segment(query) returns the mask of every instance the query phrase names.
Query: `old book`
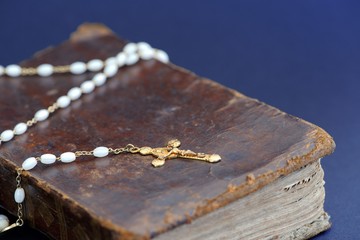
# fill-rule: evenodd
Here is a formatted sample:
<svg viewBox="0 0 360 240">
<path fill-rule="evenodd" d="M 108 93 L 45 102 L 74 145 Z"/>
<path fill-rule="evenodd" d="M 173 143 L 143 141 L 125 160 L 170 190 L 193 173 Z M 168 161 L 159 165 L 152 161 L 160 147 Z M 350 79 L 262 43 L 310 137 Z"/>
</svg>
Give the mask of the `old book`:
<svg viewBox="0 0 360 240">
<path fill-rule="evenodd" d="M 168 160 L 162 168 L 151 167 L 151 157 L 124 154 L 100 159 L 84 158 L 70 164 L 58 164 L 40 167 L 24 174 L 23 183 L 27 196 L 24 206 L 24 213 L 27 224 L 44 232 L 54 239 L 285 239 L 304 239 L 330 228 L 329 216 L 323 210 L 324 194 L 323 172 L 319 160 L 334 150 L 334 143 L 331 137 L 319 127 L 207 79 L 202 78 L 178 66 L 151 60 L 140 62 L 133 66 L 123 68 L 107 84 L 55 114 L 48 120 L 33 127 L 25 134 L 8 143 L 2 145 L 0 151 L 0 204 L 12 213 L 16 213 L 16 206 L 13 201 L 15 170 L 25 158 L 51 152 L 56 154 L 81 149 L 90 150 L 99 145 L 116 147 L 131 143 L 141 146 L 149 145 L 153 147 L 163 146 L 171 138 L 181 139 L 183 149 L 220 154 L 222 158 L 221 162 L 215 164 L 183 159 Z M 0 89 L 8 89 L 0 94 L 0 129 L 12 128 L 14 123 L 30 119 L 35 111 L 49 105 L 71 88 L 90 78 L 93 73 L 75 76 L 66 74 L 49 77 L 0 78 Z M 46 62 L 60 65 L 97 58 L 104 59 L 117 54 L 126 43 L 104 26 L 95 24 L 84 24 L 74 33 L 69 40 L 58 46 L 46 49 L 38 53 L 31 59 L 23 62 L 22 66 L 34 66 Z"/>
</svg>

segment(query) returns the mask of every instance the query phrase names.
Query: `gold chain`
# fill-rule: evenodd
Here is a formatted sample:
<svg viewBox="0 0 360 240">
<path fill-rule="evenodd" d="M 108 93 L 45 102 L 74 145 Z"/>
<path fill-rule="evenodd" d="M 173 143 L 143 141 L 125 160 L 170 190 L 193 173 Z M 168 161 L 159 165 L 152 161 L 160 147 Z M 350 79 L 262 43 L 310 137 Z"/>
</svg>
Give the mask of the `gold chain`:
<svg viewBox="0 0 360 240">
<path fill-rule="evenodd" d="M 54 66 L 54 73 L 65 73 L 70 72 L 70 65 L 66 65 L 62 66 Z"/>
<path fill-rule="evenodd" d="M 48 112 L 51 113 L 55 112 L 59 107 L 57 103 L 53 103 L 52 105 L 47 108 Z"/>
<path fill-rule="evenodd" d="M 135 146 L 132 144 L 127 144 L 125 147 L 113 149 L 111 148 L 109 148 L 109 152 L 114 153 L 112 154 L 128 153 L 138 153 L 140 150 L 140 148 Z"/>
<path fill-rule="evenodd" d="M 76 151 L 75 153 L 76 157 L 83 156 L 89 156 L 93 155 L 93 151 Z"/>
</svg>

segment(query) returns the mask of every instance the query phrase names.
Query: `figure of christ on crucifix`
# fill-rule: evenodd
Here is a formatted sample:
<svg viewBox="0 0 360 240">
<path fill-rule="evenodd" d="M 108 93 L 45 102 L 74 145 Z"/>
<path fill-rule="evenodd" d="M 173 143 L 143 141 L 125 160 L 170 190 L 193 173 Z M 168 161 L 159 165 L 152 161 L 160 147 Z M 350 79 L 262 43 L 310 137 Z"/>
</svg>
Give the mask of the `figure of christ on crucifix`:
<svg viewBox="0 0 360 240">
<path fill-rule="evenodd" d="M 196 160 L 204 161 L 208 162 L 213 163 L 217 162 L 221 160 L 221 158 L 218 154 L 214 154 L 196 153 L 190 150 L 182 150 L 178 148 L 181 144 L 180 140 L 174 139 L 168 142 L 166 147 L 157 148 L 145 147 L 141 147 L 140 150 L 140 154 L 145 155 L 152 155 L 156 157 L 157 158 L 152 161 L 152 165 L 155 167 L 160 167 L 164 165 L 166 160 L 170 159 L 179 158 L 189 159 Z"/>
</svg>

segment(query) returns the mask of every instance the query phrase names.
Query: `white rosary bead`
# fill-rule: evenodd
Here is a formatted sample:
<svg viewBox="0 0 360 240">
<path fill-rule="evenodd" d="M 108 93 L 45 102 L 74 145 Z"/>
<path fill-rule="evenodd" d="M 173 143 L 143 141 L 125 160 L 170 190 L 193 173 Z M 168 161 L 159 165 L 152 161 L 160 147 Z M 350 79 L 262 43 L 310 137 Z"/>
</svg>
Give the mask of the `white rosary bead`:
<svg viewBox="0 0 360 240">
<path fill-rule="evenodd" d="M 0 232 L 4 229 L 8 227 L 9 225 L 9 220 L 7 216 L 0 214 Z"/>
<path fill-rule="evenodd" d="M 2 132 L 0 136 L 1 141 L 5 142 L 9 141 L 14 137 L 14 133 L 13 130 L 6 130 Z"/>
<path fill-rule="evenodd" d="M 152 48 L 148 43 L 144 42 L 141 42 L 137 43 L 137 48 L 139 52 L 142 51 L 149 49 L 153 49 Z"/>
<path fill-rule="evenodd" d="M 15 190 L 14 197 L 16 203 L 22 203 L 24 201 L 25 197 L 25 192 L 23 188 L 19 187 Z"/>
<path fill-rule="evenodd" d="M 126 65 L 132 65 L 136 63 L 139 59 L 139 55 L 136 53 L 130 53 L 132 54 L 128 54 L 126 60 Z"/>
<path fill-rule="evenodd" d="M 108 77 L 113 77 L 118 71 L 118 65 L 116 64 L 113 64 L 105 66 L 104 70 L 104 74 Z"/>
<path fill-rule="evenodd" d="M 61 108 L 65 108 L 69 106 L 71 101 L 71 99 L 67 96 L 62 96 L 58 98 L 56 102 L 59 107 Z"/>
<path fill-rule="evenodd" d="M 20 66 L 19 65 L 11 64 L 13 65 L 9 65 L 5 68 L 7 69 L 5 70 L 7 75 L 13 77 L 17 77 L 21 75 L 21 71 L 22 71 Z"/>
<path fill-rule="evenodd" d="M 137 50 L 137 44 L 133 43 L 128 43 L 124 46 L 123 50 L 125 53 L 130 54 L 135 53 Z"/>
<path fill-rule="evenodd" d="M 124 52 L 120 52 L 116 57 L 117 61 L 117 65 L 120 67 L 124 66 L 126 62 L 126 57 L 127 57 L 125 53 Z"/>
<path fill-rule="evenodd" d="M 76 74 L 76 75 L 84 73 L 86 70 L 86 64 L 83 62 L 75 62 L 70 65 L 70 71 L 72 74 Z"/>
<path fill-rule="evenodd" d="M 93 81 L 89 80 L 84 82 L 80 85 L 80 87 L 83 93 L 87 94 L 90 93 L 95 89 L 95 85 Z"/>
<path fill-rule="evenodd" d="M 52 154 L 44 154 L 42 155 L 41 155 L 40 159 L 41 163 L 46 164 L 53 164 L 56 160 L 56 156 Z"/>
<path fill-rule="evenodd" d="M 74 87 L 72 88 L 68 91 L 67 96 L 73 101 L 74 101 L 80 98 L 82 94 L 82 92 L 80 88 L 78 87 Z"/>
<path fill-rule="evenodd" d="M 38 75 L 43 76 L 41 77 L 46 77 L 52 75 L 53 73 L 53 66 L 50 64 L 42 64 L 37 67 L 37 71 Z"/>
<path fill-rule="evenodd" d="M 25 123 L 18 123 L 14 128 L 14 134 L 16 135 L 20 135 L 26 132 L 28 127 L 27 126 Z"/>
<path fill-rule="evenodd" d="M 98 59 L 94 59 L 92 60 L 87 63 L 87 67 L 89 71 L 91 71 L 95 72 L 99 71 L 103 68 L 104 64 L 102 60 Z"/>
<path fill-rule="evenodd" d="M 97 87 L 104 85 L 107 79 L 106 75 L 103 73 L 97 73 L 93 78 L 92 80 L 96 86 L 99 86 Z"/>
<path fill-rule="evenodd" d="M 155 53 L 155 50 L 152 48 L 147 48 L 149 49 L 144 49 L 139 51 L 139 55 L 141 59 L 145 60 L 149 60 L 153 58 Z"/>
<path fill-rule="evenodd" d="M 23 162 L 22 167 L 23 169 L 28 171 L 29 170 L 33 169 L 37 164 L 38 161 L 37 161 L 35 157 L 32 157 L 28 158 Z"/>
<path fill-rule="evenodd" d="M 5 68 L 4 67 L 0 65 L 0 76 L 2 76 L 4 74 L 5 70 Z"/>
<path fill-rule="evenodd" d="M 109 153 L 109 149 L 106 147 L 98 147 L 93 150 L 93 155 L 96 157 L 104 157 L 108 155 Z"/>
<path fill-rule="evenodd" d="M 40 109 L 42 110 L 38 110 L 35 114 L 34 119 L 35 117 L 35 120 L 39 121 L 43 121 L 47 119 L 49 116 L 49 111 L 46 109 Z"/>
<path fill-rule="evenodd" d="M 105 60 L 105 65 L 117 65 L 117 61 L 116 57 L 111 57 Z"/>
<path fill-rule="evenodd" d="M 68 163 L 73 162 L 76 158 L 76 157 L 75 153 L 71 152 L 64 152 L 66 153 L 62 153 L 60 156 L 60 158 L 61 162 Z"/>
<path fill-rule="evenodd" d="M 169 58 L 167 53 L 162 50 L 158 49 L 155 52 L 155 53 L 154 57 L 158 60 L 164 63 L 168 63 L 169 62 Z"/>
</svg>

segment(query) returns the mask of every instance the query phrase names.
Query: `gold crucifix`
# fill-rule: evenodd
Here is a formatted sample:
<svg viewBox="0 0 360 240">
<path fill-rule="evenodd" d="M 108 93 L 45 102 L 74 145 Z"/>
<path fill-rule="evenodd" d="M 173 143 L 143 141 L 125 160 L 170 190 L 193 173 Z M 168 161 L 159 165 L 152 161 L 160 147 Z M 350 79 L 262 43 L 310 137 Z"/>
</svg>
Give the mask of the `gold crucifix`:
<svg viewBox="0 0 360 240">
<path fill-rule="evenodd" d="M 171 140 L 167 143 L 166 147 L 157 148 L 145 147 L 141 147 L 139 151 L 141 155 L 152 155 L 156 157 L 157 158 L 152 161 L 152 165 L 155 167 L 160 167 L 164 165 L 166 160 L 170 159 L 179 158 L 189 159 L 196 160 L 204 161 L 212 163 L 220 162 L 221 158 L 218 154 L 214 154 L 196 153 L 190 150 L 182 150 L 178 148 L 181 144 L 181 143 L 178 139 Z"/>
</svg>

